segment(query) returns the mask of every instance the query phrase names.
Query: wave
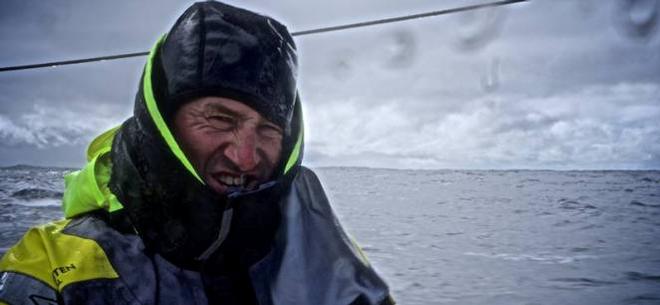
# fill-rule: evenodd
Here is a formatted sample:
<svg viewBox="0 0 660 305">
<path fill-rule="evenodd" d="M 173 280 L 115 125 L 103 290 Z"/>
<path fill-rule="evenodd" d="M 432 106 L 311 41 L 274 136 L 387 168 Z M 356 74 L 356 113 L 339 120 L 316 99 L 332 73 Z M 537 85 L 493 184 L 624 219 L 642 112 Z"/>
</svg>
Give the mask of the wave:
<svg viewBox="0 0 660 305">
<path fill-rule="evenodd" d="M 622 284 L 622 282 L 614 281 L 603 280 L 591 278 L 581 277 L 568 277 L 564 278 L 558 278 L 550 279 L 550 281 L 563 283 L 575 287 L 597 287 L 613 285 Z"/>
<path fill-rule="evenodd" d="M 28 201 L 20 200 L 16 200 L 10 203 L 10 204 L 28 207 L 57 207 L 61 206 L 62 202 L 60 198 L 39 198 L 41 199 L 36 199 Z"/>
<path fill-rule="evenodd" d="M 654 179 L 647 177 L 643 177 L 645 178 L 640 179 L 640 181 L 645 182 L 656 183 L 660 183 L 660 179 Z"/>
<path fill-rule="evenodd" d="M 580 212 L 585 212 L 591 210 L 593 211 L 591 212 L 597 212 L 598 208 L 597 206 L 581 201 L 581 200 L 585 200 L 583 198 L 577 199 L 579 200 L 574 200 L 566 198 L 562 198 L 557 201 L 559 204 L 559 208 L 560 208 L 564 210 L 574 210 Z"/>
<path fill-rule="evenodd" d="M 625 275 L 629 280 L 634 281 L 648 281 L 653 282 L 660 283 L 660 275 L 655 274 L 651 274 L 640 272 L 626 272 Z"/>
<path fill-rule="evenodd" d="M 22 189 L 13 193 L 12 193 L 11 197 L 17 199 L 24 200 L 49 199 L 62 199 L 63 193 L 59 191 L 49 190 L 50 189 L 32 188 L 25 188 L 27 189 Z"/>
<path fill-rule="evenodd" d="M 630 205 L 637 206 L 645 207 L 660 208 L 660 204 L 653 204 L 645 203 L 638 201 L 634 200 L 630 202 Z"/>
<path fill-rule="evenodd" d="M 483 257 L 501 259 L 509 261 L 534 261 L 544 263 L 554 263 L 563 264 L 572 263 L 579 260 L 590 259 L 598 258 L 596 256 L 588 255 L 562 256 L 564 255 L 541 255 L 523 254 L 501 253 L 483 253 L 467 252 L 463 255 L 474 256 L 479 256 Z"/>
</svg>

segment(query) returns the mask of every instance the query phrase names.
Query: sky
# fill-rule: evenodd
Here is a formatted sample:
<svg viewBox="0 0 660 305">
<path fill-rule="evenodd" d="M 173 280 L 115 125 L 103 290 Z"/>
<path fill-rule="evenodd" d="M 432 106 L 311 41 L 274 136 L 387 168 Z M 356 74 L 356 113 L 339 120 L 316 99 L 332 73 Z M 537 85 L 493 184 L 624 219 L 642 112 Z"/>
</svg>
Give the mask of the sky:
<svg viewBox="0 0 660 305">
<path fill-rule="evenodd" d="M 303 101 L 306 135 L 304 164 L 311 166 L 352 166 L 427 169 L 554 169 L 559 170 L 660 169 L 660 34 L 657 29 L 660 0 L 531 0 L 526 3 L 345 31 L 296 37 L 299 59 L 299 88 Z M 0 167 L 18 164 L 76 167 L 84 165 L 86 145 L 97 135 L 130 117 L 145 56 L 129 59 L 0 73 Z M 0 5 L 0 67 L 143 51 L 147 51 L 192 2 L 168 0 L 148 1 L 73 1 L 5 0 Z M 488 1 L 426 0 L 297 1 L 234 0 L 227 3 L 258 11 L 281 21 L 294 31 L 445 9 Z"/>
</svg>

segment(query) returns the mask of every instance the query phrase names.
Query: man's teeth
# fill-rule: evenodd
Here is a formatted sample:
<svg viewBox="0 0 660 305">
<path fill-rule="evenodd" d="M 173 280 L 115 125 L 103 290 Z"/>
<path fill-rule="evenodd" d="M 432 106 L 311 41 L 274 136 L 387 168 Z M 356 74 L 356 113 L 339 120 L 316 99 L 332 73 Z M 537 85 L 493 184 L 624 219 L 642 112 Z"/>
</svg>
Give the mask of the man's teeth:
<svg viewBox="0 0 660 305">
<path fill-rule="evenodd" d="M 242 186 L 244 183 L 244 179 L 242 176 L 240 177 L 224 176 L 220 176 L 219 179 L 221 182 L 227 185 L 232 186 Z"/>
</svg>

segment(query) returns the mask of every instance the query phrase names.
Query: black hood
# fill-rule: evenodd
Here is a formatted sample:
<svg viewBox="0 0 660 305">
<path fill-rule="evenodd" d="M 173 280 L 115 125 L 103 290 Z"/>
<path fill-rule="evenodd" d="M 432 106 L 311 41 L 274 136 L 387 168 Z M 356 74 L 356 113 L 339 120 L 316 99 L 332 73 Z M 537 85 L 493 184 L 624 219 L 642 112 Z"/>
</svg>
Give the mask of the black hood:
<svg viewBox="0 0 660 305">
<path fill-rule="evenodd" d="M 276 203 L 288 192 L 291 182 L 297 173 L 302 159 L 302 114 L 300 101 L 296 89 L 296 55 L 294 43 L 285 27 L 271 18 L 216 2 L 204 2 L 195 4 L 185 11 L 168 34 L 158 41 L 149 55 L 135 101 L 134 115 L 124 123 L 114 138 L 111 154 L 113 166 L 109 187 L 125 208 L 111 216 L 116 226 L 135 231 L 142 237 L 148 250 L 160 254 L 177 264 L 190 267 L 200 263 L 198 259 L 219 237 L 225 212 L 232 209 L 231 233 L 214 258 L 228 253 L 250 257 L 249 261 L 253 262 L 266 252 L 271 239 L 278 225 L 280 215 Z M 272 181 L 265 184 L 258 191 L 250 193 L 235 193 L 228 196 L 214 193 L 197 173 L 179 147 L 171 131 L 171 124 L 174 114 L 185 101 L 202 96 L 216 96 L 233 98 L 243 102 L 285 130 L 281 157 Z"/>
<path fill-rule="evenodd" d="M 296 94 L 296 82 L 297 60 L 295 44 L 287 29 L 274 19 L 245 10 L 217 2 L 202 2 L 195 4 L 185 11 L 167 35 L 160 49 L 159 60 L 162 69 L 156 99 L 168 102 L 159 104 L 165 119 L 171 117 L 181 104 L 199 96 L 220 96 L 234 98 L 245 103 L 279 126 L 284 127 L 290 122 Z"/>
</svg>

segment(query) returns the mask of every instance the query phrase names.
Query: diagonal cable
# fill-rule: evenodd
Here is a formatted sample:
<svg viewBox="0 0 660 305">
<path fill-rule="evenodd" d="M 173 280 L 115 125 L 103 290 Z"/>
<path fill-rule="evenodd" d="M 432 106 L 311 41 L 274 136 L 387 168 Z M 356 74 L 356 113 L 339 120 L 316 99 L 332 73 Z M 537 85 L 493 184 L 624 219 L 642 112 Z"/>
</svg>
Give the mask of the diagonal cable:
<svg viewBox="0 0 660 305">
<path fill-rule="evenodd" d="M 350 29 L 404 21 L 462 12 L 490 7 L 494 7 L 529 1 L 530 0 L 505 0 L 473 5 L 429 12 L 390 18 L 381 19 L 356 23 L 305 30 L 291 33 L 292 36 L 300 36 L 346 30 Z M 14 66 L 0 67 L 0 72 L 32 69 L 48 67 L 52 67 L 93 62 L 145 56 L 150 52 L 137 52 L 130 53 L 97 57 L 60 61 Z"/>
</svg>

